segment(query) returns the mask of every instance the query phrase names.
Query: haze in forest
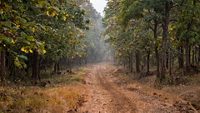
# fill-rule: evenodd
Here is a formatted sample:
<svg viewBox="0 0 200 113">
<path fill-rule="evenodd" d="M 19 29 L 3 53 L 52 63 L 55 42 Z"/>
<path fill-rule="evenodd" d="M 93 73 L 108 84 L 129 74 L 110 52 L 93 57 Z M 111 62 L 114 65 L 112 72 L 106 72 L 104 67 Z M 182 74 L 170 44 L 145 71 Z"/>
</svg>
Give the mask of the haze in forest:
<svg viewBox="0 0 200 113">
<path fill-rule="evenodd" d="M 85 31 L 86 37 L 85 39 L 87 43 L 87 47 L 88 45 L 89 47 L 87 51 L 87 61 L 91 63 L 92 62 L 100 62 L 111 59 L 110 56 L 110 48 L 108 43 L 105 43 L 105 39 L 103 34 L 105 31 L 105 27 L 103 25 L 102 17 L 104 6 L 105 8 L 106 4 L 107 3 L 103 4 L 105 2 L 98 3 L 100 2 L 94 1 L 93 0 L 93 4 L 88 2 L 87 2 L 81 6 L 85 11 L 87 15 L 87 17 L 91 17 L 89 19 L 90 21 L 89 30 Z M 102 5 L 97 5 L 97 4 L 101 4 Z"/>
<path fill-rule="evenodd" d="M 106 7 L 107 1 L 105 0 L 90 0 L 90 1 L 93 5 L 93 6 L 97 11 L 98 12 L 102 15 L 100 16 L 104 16 L 104 8 Z"/>
</svg>

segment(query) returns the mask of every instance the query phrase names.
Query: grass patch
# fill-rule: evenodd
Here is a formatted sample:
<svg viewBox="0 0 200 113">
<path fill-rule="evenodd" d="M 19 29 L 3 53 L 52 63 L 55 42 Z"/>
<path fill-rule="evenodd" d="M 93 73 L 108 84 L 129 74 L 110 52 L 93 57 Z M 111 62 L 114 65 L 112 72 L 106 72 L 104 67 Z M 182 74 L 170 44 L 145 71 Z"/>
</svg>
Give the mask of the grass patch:
<svg viewBox="0 0 200 113">
<path fill-rule="evenodd" d="M 50 78 L 44 79 L 44 81 L 49 81 L 54 85 L 63 84 L 67 85 L 72 84 L 76 84 L 83 83 L 84 81 L 84 77 L 83 75 L 87 72 L 82 68 L 81 68 L 77 70 L 72 74 L 67 73 L 59 75 L 54 75 L 54 76 Z"/>
<path fill-rule="evenodd" d="M 0 112 L 5 113 L 22 113 L 33 112 L 35 111 L 31 108 L 38 109 L 40 109 L 39 110 L 45 107 L 45 103 L 44 99 L 47 97 L 41 93 L 37 93 L 33 91 L 39 89 L 35 89 L 24 87 L 13 88 L 11 87 L 1 87 L 0 90 L 0 101 L 1 99 L 0 106 Z"/>
<path fill-rule="evenodd" d="M 16 88 L 18 89 L 8 87 L 6 88 L 2 88 L 1 86 L 0 95 L 0 113 L 28 113 L 26 112 L 34 113 L 47 111 L 51 113 L 59 113 L 70 110 L 75 109 L 76 109 L 81 105 L 84 100 L 82 92 L 84 92 L 84 88 L 81 86 L 74 86 L 70 85 L 72 86 L 68 86 L 49 88 L 42 88 L 30 87 Z"/>
<path fill-rule="evenodd" d="M 41 113 L 45 112 L 52 113 L 61 113 L 77 109 L 84 102 L 84 98 L 83 95 L 85 91 L 84 85 L 81 84 L 84 80 L 84 76 L 86 72 L 84 69 L 79 69 L 74 74 L 70 75 L 60 75 L 53 78 L 49 78 L 44 81 L 48 80 L 52 82 L 50 84 L 48 87 L 28 86 L 0 86 L 0 113 Z"/>
</svg>

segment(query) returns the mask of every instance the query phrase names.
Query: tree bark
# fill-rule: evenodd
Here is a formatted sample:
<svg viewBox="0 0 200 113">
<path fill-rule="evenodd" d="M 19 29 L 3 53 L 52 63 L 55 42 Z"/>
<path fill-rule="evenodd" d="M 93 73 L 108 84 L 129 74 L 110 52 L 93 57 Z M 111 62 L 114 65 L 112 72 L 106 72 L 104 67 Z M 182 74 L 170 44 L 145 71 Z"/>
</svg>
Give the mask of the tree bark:
<svg viewBox="0 0 200 113">
<path fill-rule="evenodd" d="M 179 51 L 178 56 L 179 68 L 183 68 L 184 66 L 184 58 L 183 54 L 184 54 L 183 46 L 179 46 L 181 47 L 178 47 L 178 53 Z"/>
<path fill-rule="evenodd" d="M 165 8 L 163 20 L 162 27 L 163 31 L 162 38 L 162 48 L 161 57 L 162 55 L 161 60 L 161 72 L 160 81 L 161 83 L 164 78 L 165 80 L 166 70 L 166 64 L 167 66 L 166 61 L 167 57 L 166 54 L 168 51 L 168 44 L 169 46 L 168 41 L 168 34 L 169 18 L 170 7 L 170 3 L 171 2 L 167 1 L 165 3 Z"/>
<path fill-rule="evenodd" d="M 34 51 L 33 55 L 32 66 L 32 78 L 35 83 L 38 82 L 36 81 L 40 79 L 39 74 L 39 56 L 37 51 Z"/>
<path fill-rule="evenodd" d="M 133 66 L 132 63 L 133 65 L 132 58 L 132 53 L 130 53 L 129 58 L 129 66 L 130 72 L 133 72 Z"/>
<path fill-rule="evenodd" d="M 0 52 L 0 77 L 1 81 L 4 81 L 6 73 L 6 69 L 5 56 L 5 50 L 2 49 Z"/>
<path fill-rule="evenodd" d="M 199 44 L 198 51 L 198 65 L 200 65 L 200 46 Z"/>
<path fill-rule="evenodd" d="M 194 67 L 195 63 L 195 47 L 192 47 L 192 64 Z"/>
<path fill-rule="evenodd" d="M 147 76 L 149 74 L 150 64 L 150 50 L 148 50 L 147 55 L 147 60 L 146 65 L 147 63 L 146 69 L 147 67 L 146 72 Z"/>
<path fill-rule="evenodd" d="M 168 53 L 168 62 L 169 66 L 168 64 L 169 73 L 170 77 L 172 74 L 172 63 L 173 59 L 172 61 L 172 55 L 171 57 L 172 54 L 170 50 Z"/>
<path fill-rule="evenodd" d="M 158 48 L 157 39 L 158 35 L 157 34 L 158 27 L 158 23 L 156 19 L 154 21 L 154 25 L 153 32 L 155 41 L 156 41 L 154 49 L 155 51 L 156 60 L 157 72 L 157 78 L 160 78 L 160 66 L 159 57 Z"/>
<path fill-rule="evenodd" d="M 198 47 L 195 47 L 195 63 L 197 67 L 198 65 Z"/>
<path fill-rule="evenodd" d="M 136 54 L 136 72 L 139 73 L 140 71 L 140 53 L 137 49 L 135 56 Z"/>
<path fill-rule="evenodd" d="M 169 62 L 170 58 L 169 60 L 170 54 L 169 56 L 169 51 L 167 51 L 166 54 L 166 69 L 169 69 Z"/>
<path fill-rule="evenodd" d="M 60 68 L 59 63 L 57 61 L 54 65 L 54 71 L 52 71 L 56 74 L 59 72 Z"/>
<path fill-rule="evenodd" d="M 186 72 L 189 72 L 190 70 L 190 50 L 189 39 L 186 40 L 185 48 L 185 52 L 186 64 Z"/>
</svg>

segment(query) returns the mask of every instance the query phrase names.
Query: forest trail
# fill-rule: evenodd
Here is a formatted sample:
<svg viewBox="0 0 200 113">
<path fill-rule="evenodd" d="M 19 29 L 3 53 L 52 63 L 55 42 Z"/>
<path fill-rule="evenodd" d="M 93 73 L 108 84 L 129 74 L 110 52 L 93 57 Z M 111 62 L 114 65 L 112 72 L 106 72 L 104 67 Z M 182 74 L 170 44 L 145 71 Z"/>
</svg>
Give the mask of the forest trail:
<svg viewBox="0 0 200 113">
<path fill-rule="evenodd" d="M 112 75 L 116 72 L 116 67 L 112 65 L 103 63 L 99 64 L 93 65 L 88 66 L 88 74 L 87 74 L 85 79 L 87 88 L 86 101 L 83 105 L 78 111 L 78 112 L 83 113 L 196 113 L 191 109 L 193 108 L 187 108 L 187 104 L 186 106 L 176 105 L 169 100 L 168 97 L 161 97 L 162 94 L 157 94 L 157 92 L 154 92 L 153 95 L 147 92 L 143 91 L 143 87 L 141 86 L 137 83 L 132 83 L 134 84 L 130 85 L 134 87 L 128 89 L 127 86 L 119 84 L 119 78 Z"/>
</svg>

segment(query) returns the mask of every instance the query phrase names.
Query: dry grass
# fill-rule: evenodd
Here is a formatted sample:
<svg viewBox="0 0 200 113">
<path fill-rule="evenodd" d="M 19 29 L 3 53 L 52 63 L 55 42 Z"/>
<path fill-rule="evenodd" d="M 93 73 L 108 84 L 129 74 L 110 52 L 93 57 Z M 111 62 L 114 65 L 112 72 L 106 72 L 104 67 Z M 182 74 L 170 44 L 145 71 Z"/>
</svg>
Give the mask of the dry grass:
<svg viewBox="0 0 200 113">
<path fill-rule="evenodd" d="M 170 103 L 173 103 L 180 100 L 184 100 L 190 103 L 196 109 L 200 111 L 200 74 L 189 76 L 185 76 L 181 77 L 184 78 L 184 83 L 177 85 L 162 85 L 161 88 L 155 88 L 155 81 L 156 77 L 154 76 L 150 76 L 142 78 L 139 80 L 137 79 L 137 75 L 129 73 L 127 73 L 121 70 L 114 72 L 114 75 L 119 77 L 120 79 L 119 83 L 127 84 L 124 86 L 131 90 L 138 89 L 142 88 L 142 91 L 152 96 L 157 96 L 161 99 L 166 100 Z"/>
<path fill-rule="evenodd" d="M 47 87 L 27 86 L 19 86 L 13 87 L 15 86 L 9 86 L 5 87 L 0 86 L 0 113 L 66 113 L 67 111 L 74 110 L 84 102 L 84 99 L 83 94 L 85 91 L 84 85 L 82 85 L 83 79 L 84 81 L 85 70 L 81 69 L 82 70 L 78 70 L 75 74 L 71 75 L 65 75 L 53 78 L 54 79 L 47 79 L 51 81 L 51 84 Z"/>
</svg>

